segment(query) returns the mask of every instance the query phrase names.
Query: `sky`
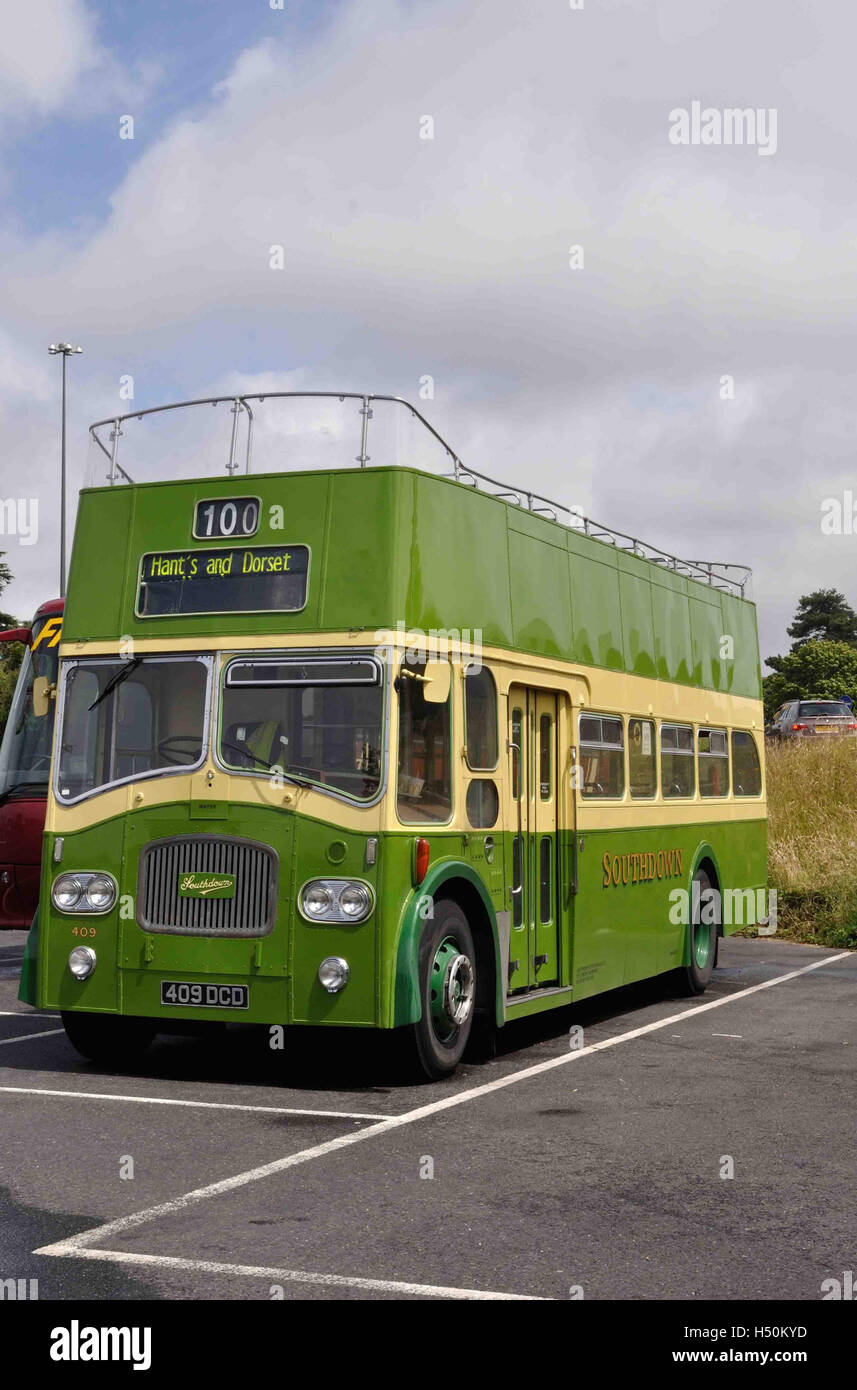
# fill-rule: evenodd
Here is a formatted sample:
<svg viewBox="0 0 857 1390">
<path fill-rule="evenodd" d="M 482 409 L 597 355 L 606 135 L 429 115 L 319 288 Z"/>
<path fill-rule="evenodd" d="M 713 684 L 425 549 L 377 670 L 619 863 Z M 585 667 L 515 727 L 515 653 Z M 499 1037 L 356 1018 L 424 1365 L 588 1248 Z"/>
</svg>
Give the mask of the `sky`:
<svg viewBox="0 0 857 1390">
<path fill-rule="evenodd" d="M 367 390 L 411 399 L 473 468 L 580 507 L 598 520 L 683 556 L 752 566 L 763 657 L 787 649 L 786 629 L 801 593 L 836 586 L 857 608 L 857 526 L 821 530 L 830 498 L 852 507 L 856 405 L 853 391 L 857 242 L 853 163 L 853 52 L 857 23 L 848 0 L 752 0 L 281 0 L 146 0 L 0 0 L 0 424 L 3 430 L 0 500 L 38 504 L 38 541 L 10 532 L 7 508 L 0 543 L 15 576 L 0 605 L 23 619 L 58 590 L 60 366 L 46 348 L 61 339 L 84 347 L 69 363 L 69 526 L 86 472 L 88 424 L 129 410 L 242 389 Z M 726 118 L 707 117 L 706 142 L 677 143 L 696 111 L 759 111 L 754 139 L 726 143 Z"/>
</svg>

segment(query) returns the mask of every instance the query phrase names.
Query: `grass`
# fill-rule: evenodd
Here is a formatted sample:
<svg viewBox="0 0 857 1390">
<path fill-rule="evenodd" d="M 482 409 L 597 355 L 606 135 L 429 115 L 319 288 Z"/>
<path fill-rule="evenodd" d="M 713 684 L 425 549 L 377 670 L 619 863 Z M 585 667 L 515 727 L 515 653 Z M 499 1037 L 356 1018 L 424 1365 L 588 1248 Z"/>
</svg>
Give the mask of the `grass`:
<svg viewBox="0 0 857 1390">
<path fill-rule="evenodd" d="M 832 947 L 857 947 L 857 738 L 827 739 L 819 738 L 797 738 L 767 745 L 768 849 L 768 885 L 777 890 L 778 937 Z"/>
</svg>

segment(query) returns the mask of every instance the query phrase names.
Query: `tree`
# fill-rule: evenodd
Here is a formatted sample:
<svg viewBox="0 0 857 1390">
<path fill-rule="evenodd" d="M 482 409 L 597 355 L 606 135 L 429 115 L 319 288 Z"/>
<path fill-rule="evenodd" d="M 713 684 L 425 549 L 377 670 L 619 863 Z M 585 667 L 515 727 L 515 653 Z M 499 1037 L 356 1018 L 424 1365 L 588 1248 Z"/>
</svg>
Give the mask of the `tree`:
<svg viewBox="0 0 857 1390">
<path fill-rule="evenodd" d="M 25 650 L 24 645 L 16 642 L 0 645 L 0 738 L 4 730 Z M 0 624 L 4 626 L 16 626 L 14 622 Z"/>
<path fill-rule="evenodd" d="M 787 629 L 788 635 L 793 638 L 792 652 L 809 641 L 843 642 L 857 647 L 857 614 L 847 602 L 843 594 L 831 588 L 819 590 L 800 598 L 793 623 Z"/>
<path fill-rule="evenodd" d="M 768 658 L 768 664 L 774 667 L 774 673 L 763 679 L 763 696 L 766 722 L 770 720 L 777 708 L 788 699 L 839 698 L 845 695 L 851 696 L 857 709 L 857 648 L 846 642 L 809 640 L 797 646 L 784 657 Z"/>
<path fill-rule="evenodd" d="M 23 656 L 23 648 L 19 643 L 0 644 L 0 735 L 5 727 L 12 696 Z M 12 579 L 12 573 L 4 557 L 6 552 L 0 552 L 0 594 Z M 19 625 L 11 615 L 0 613 L 0 628 L 15 627 Z"/>
</svg>

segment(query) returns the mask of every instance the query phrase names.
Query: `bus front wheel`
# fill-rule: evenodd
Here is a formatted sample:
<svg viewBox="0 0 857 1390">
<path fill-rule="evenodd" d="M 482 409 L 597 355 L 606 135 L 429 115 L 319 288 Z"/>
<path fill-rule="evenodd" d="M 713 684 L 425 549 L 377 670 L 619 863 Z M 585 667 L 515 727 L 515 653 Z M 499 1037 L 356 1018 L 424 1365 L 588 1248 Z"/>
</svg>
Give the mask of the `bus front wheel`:
<svg viewBox="0 0 857 1390">
<path fill-rule="evenodd" d="M 62 1011 L 61 1018 L 68 1039 L 77 1052 L 89 1060 L 114 1066 L 120 1066 L 135 1061 L 146 1052 L 155 1036 L 155 1027 L 147 1019 L 73 1011 Z"/>
<path fill-rule="evenodd" d="M 689 934 L 688 963 L 676 972 L 676 983 L 681 994 L 694 995 L 703 993 L 709 983 L 717 961 L 718 949 L 718 923 L 705 921 L 706 905 L 711 901 L 706 895 L 714 886 L 706 870 L 700 867 L 694 876 L 691 901 L 692 907 L 688 929 Z"/>
<path fill-rule="evenodd" d="M 441 900 L 435 904 L 434 917 L 426 921 L 420 941 L 419 956 L 419 978 L 421 1001 L 421 1019 L 410 1027 L 410 1041 L 419 1069 L 425 1077 L 434 1080 L 450 1077 L 461 1059 L 471 1034 L 476 1000 L 475 948 L 471 931 L 462 909 L 453 901 Z"/>
</svg>

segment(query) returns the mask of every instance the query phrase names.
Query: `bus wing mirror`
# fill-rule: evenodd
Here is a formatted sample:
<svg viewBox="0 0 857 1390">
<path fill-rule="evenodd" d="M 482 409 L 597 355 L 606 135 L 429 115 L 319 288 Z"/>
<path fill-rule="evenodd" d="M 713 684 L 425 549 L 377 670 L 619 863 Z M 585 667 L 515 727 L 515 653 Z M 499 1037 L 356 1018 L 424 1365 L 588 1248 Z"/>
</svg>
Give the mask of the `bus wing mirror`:
<svg viewBox="0 0 857 1390">
<path fill-rule="evenodd" d="M 30 628 L 13 628 L 0 631 L 0 643 L 4 643 L 19 642 L 29 646 L 32 640 L 32 632 Z"/>
<path fill-rule="evenodd" d="M 448 700 L 451 682 L 451 675 L 449 662 L 428 662 L 425 667 L 422 690 L 425 701 L 431 703 L 444 704 Z"/>
<path fill-rule="evenodd" d="M 45 676 L 39 676 L 34 681 L 32 698 L 34 715 L 39 718 L 46 716 L 50 710 L 50 704 L 56 693 L 56 686 Z"/>
</svg>

